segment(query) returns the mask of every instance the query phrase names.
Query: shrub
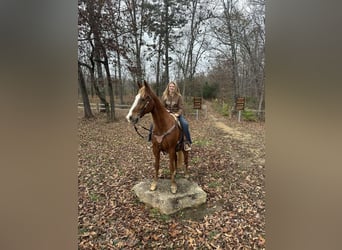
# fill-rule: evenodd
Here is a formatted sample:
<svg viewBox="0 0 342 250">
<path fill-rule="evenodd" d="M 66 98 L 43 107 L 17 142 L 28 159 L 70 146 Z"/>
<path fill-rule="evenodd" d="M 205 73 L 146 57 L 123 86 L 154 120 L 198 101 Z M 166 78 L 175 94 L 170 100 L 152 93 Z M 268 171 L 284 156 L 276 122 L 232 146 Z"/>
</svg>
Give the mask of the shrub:
<svg viewBox="0 0 342 250">
<path fill-rule="evenodd" d="M 228 103 L 222 102 L 216 99 L 215 99 L 213 103 L 213 107 L 215 110 L 217 112 L 224 116 L 229 116 L 230 112 L 229 105 Z"/>
<path fill-rule="evenodd" d="M 242 113 L 241 113 L 244 120 L 249 121 L 257 121 L 257 117 L 256 113 L 248 109 L 244 109 L 246 110 L 242 111 Z"/>
<path fill-rule="evenodd" d="M 216 84 L 213 84 L 209 85 L 208 82 L 205 82 L 204 86 L 202 88 L 203 98 L 207 99 L 211 99 L 216 97 L 217 92 L 217 88 L 218 89 Z"/>
<path fill-rule="evenodd" d="M 229 116 L 229 107 L 228 103 L 224 103 L 223 101 L 221 109 L 221 114 L 224 116 Z"/>
</svg>

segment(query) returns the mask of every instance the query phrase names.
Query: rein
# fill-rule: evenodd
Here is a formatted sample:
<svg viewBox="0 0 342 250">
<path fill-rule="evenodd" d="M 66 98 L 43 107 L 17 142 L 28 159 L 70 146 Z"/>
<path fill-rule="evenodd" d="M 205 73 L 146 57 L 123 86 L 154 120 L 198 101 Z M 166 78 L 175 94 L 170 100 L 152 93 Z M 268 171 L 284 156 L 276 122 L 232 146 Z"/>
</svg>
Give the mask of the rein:
<svg viewBox="0 0 342 250">
<path fill-rule="evenodd" d="M 134 127 L 137 133 L 140 137 L 144 138 L 144 136 L 140 134 L 140 131 L 139 133 L 137 126 L 136 128 L 136 124 L 134 124 Z M 140 125 L 140 127 L 144 129 L 149 131 L 149 129 L 145 127 Z"/>
</svg>

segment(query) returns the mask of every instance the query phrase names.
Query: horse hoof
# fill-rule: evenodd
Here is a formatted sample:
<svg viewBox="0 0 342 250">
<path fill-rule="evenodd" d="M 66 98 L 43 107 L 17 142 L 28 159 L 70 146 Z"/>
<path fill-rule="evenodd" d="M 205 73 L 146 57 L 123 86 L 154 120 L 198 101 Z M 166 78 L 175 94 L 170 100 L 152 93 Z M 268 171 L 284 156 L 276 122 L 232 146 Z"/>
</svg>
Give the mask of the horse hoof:
<svg viewBox="0 0 342 250">
<path fill-rule="evenodd" d="M 151 187 L 150 185 L 150 190 L 153 191 L 155 191 L 157 187 L 157 183 L 156 182 L 152 182 Z"/>
<path fill-rule="evenodd" d="M 171 193 L 175 194 L 177 191 L 177 186 L 173 185 L 171 187 Z"/>
</svg>

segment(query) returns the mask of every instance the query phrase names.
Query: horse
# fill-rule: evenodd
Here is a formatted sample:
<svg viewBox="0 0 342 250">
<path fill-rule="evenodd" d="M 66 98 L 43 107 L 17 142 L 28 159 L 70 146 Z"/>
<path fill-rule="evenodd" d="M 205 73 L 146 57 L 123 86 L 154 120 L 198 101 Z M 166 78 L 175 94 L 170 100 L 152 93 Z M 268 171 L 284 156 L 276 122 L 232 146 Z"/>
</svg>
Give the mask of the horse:
<svg viewBox="0 0 342 250">
<path fill-rule="evenodd" d="M 184 150 L 183 140 L 184 135 L 176 117 L 169 113 L 163 105 L 158 97 L 153 91 L 147 82 L 145 80 L 143 84 L 138 82 L 139 89 L 134 101 L 126 117 L 127 121 L 135 126 L 144 115 L 151 112 L 153 118 L 152 147 L 154 158 L 154 165 L 155 171 L 154 178 L 149 189 L 152 191 L 156 190 L 158 181 L 160 162 L 160 152 L 167 153 L 169 157 L 169 165 L 171 180 L 171 193 L 175 194 L 177 191 L 177 186 L 175 178 L 177 168 L 182 162 L 184 159 L 185 173 L 185 178 L 189 178 L 188 169 L 188 151 Z"/>
</svg>

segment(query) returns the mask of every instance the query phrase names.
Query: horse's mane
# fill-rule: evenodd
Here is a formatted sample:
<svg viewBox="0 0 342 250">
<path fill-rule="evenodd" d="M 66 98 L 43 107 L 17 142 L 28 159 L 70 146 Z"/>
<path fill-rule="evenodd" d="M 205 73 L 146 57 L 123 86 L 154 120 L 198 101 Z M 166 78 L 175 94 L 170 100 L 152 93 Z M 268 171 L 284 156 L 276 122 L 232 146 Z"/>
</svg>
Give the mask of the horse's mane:
<svg viewBox="0 0 342 250">
<path fill-rule="evenodd" d="M 156 105 L 160 106 L 162 110 L 165 110 L 166 112 L 166 108 L 163 105 L 160 99 L 154 92 L 150 86 L 146 83 L 146 84 L 141 87 L 143 88 L 140 88 L 139 93 L 142 95 L 140 96 L 145 96 L 146 93 L 150 95 L 153 100 L 155 101 Z M 168 112 L 165 113 L 169 114 Z"/>
</svg>

